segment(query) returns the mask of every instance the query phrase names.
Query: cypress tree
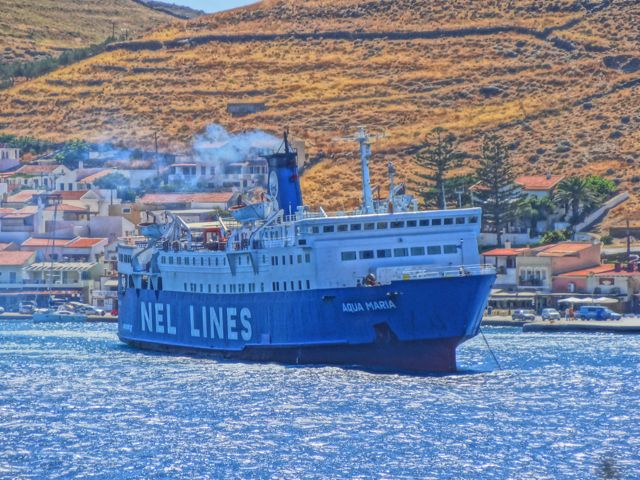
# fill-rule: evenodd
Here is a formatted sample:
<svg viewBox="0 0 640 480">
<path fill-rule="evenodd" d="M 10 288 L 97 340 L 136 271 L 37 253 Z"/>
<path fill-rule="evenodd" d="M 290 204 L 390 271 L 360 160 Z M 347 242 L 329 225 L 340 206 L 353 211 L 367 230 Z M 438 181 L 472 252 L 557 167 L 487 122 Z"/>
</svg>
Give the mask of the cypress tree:
<svg viewBox="0 0 640 480">
<path fill-rule="evenodd" d="M 447 173 L 451 170 L 461 166 L 463 155 L 456 150 L 457 146 L 457 138 L 451 132 L 439 127 L 431 131 L 424 146 L 415 156 L 416 163 L 427 171 L 426 173 L 419 173 L 416 175 L 425 181 L 418 183 L 425 203 L 428 203 L 430 197 L 435 193 L 437 200 L 437 208 L 442 209 L 446 208 L 445 179 Z"/>
<path fill-rule="evenodd" d="M 501 138 L 496 135 L 489 135 L 484 138 L 482 147 L 481 156 L 476 174 L 480 186 L 475 193 L 483 208 L 483 220 L 485 225 L 493 227 L 496 231 L 498 247 L 502 245 L 502 231 L 513 218 L 521 196 L 519 188 L 515 183 L 516 176 L 509 158 L 509 151 Z"/>
</svg>

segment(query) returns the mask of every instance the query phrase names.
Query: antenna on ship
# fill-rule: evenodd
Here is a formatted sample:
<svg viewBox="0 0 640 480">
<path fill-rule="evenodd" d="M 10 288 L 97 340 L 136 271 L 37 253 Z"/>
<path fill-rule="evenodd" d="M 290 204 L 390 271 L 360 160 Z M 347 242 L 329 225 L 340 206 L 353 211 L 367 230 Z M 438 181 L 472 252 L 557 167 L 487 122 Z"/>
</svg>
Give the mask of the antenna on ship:
<svg viewBox="0 0 640 480">
<path fill-rule="evenodd" d="M 357 141 L 360 145 L 361 172 L 362 180 L 362 208 L 364 212 L 369 214 L 375 212 L 370 179 L 369 164 L 368 164 L 371 153 L 371 143 L 373 139 L 383 138 L 383 135 L 371 135 L 367 134 L 365 127 L 359 127 L 358 131 L 354 136 L 337 139 L 339 140 L 352 141 Z"/>
</svg>

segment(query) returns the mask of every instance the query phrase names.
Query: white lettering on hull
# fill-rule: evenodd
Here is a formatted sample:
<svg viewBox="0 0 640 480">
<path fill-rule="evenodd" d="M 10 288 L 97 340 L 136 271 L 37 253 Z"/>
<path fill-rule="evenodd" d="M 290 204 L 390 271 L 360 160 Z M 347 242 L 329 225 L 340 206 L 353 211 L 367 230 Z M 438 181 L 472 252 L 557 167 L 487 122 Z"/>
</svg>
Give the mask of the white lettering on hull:
<svg viewBox="0 0 640 480">
<path fill-rule="evenodd" d="M 253 333 L 251 312 L 249 308 L 223 307 L 218 308 L 203 306 L 198 310 L 191 304 L 189 310 L 189 335 L 193 338 L 202 338 L 235 341 L 242 340 L 246 342 L 251 340 Z M 170 304 L 146 302 L 140 302 L 140 327 L 142 332 L 146 332 L 176 336 L 178 332 L 177 324 L 173 323 Z"/>
<path fill-rule="evenodd" d="M 378 311 L 393 310 L 397 308 L 396 304 L 391 300 L 379 300 L 381 301 L 360 302 L 356 302 L 342 303 L 342 311 L 345 313 L 352 313 L 367 312 Z"/>
</svg>

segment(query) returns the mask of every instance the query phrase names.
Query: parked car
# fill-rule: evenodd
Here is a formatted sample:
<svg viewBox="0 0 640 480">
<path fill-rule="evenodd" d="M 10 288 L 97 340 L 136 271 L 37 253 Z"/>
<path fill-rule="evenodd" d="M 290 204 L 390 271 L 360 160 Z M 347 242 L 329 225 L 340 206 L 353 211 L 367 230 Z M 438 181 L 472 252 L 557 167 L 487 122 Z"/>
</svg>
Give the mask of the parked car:
<svg viewBox="0 0 640 480">
<path fill-rule="evenodd" d="M 620 320 L 622 316 L 606 307 L 598 305 L 594 305 L 592 306 L 581 306 L 577 312 L 575 312 L 575 318 L 579 319 L 588 320 Z"/>
<path fill-rule="evenodd" d="M 30 315 L 34 313 L 36 309 L 36 305 L 35 302 L 31 301 L 22 301 L 24 302 L 20 302 L 18 311 L 21 315 L 22 314 Z"/>
<path fill-rule="evenodd" d="M 90 305 L 86 305 L 81 309 L 81 313 L 92 316 L 103 316 L 107 313 L 104 310 L 94 306 Z"/>
<path fill-rule="evenodd" d="M 535 311 L 531 310 L 523 309 L 516 309 L 512 314 L 512 320 L 517 321 L 535 321 Z"/>
<path fill-rule="evenodd" d="M 544 310 L 543 308 L 541 315 L 542 319 L 547 321 L 552 320 L 560 320 L 561 316 L 559 312 L 555 309 L 551 308 L 545 308 Z"/>
</svg>

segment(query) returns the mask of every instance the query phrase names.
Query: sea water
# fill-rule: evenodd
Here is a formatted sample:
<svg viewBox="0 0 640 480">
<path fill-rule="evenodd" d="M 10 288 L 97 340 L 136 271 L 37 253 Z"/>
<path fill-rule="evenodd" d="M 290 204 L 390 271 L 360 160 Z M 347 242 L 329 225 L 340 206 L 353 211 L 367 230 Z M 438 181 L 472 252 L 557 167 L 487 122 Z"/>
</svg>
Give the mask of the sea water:
<svg viewBox="0 0 640 480">
<path fill-rule="evenodd" d="M 223 362 L 210 359 L 148 353 L 123 345 L 117 340 L 115 324 L 43 325 L 0 321 L 0 478 L 192 479 L 209 478 L 386 478 L 534 479 L 640 478 L 640 337 L 608 334 L 523 334 L 519 329 L 486 328 L 486 337 L 502 368 L 497 367 L 481 336 L 459 347 L 460 374 L 447 376 L 416 376 L 381 374 L 331 367 L 291 367 Z"/>
</svg>

